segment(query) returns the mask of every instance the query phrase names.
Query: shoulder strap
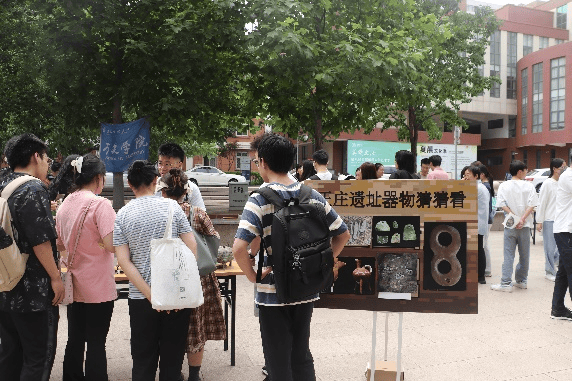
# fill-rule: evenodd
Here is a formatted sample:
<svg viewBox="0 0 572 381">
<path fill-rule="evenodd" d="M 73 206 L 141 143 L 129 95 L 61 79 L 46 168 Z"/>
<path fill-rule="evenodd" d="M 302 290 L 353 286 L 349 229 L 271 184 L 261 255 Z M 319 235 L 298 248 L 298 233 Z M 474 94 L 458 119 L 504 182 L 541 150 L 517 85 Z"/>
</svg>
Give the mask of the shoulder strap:
<svg viewBox="0 0 572 381">
<path fill-rule="evenodd" d="M 321 180 L 321 178 L 316 174 L 308 178 L 308 180 Z"/>
<path fill-rule="evenodd" d="M 254 193 L 258 193 L 259 194 L 276 207 L 278 208 L 277 210 L 281 209 L 285 206 L 284 201 L 284 199 L 279 195 L 277 191 L 269 187 L 262 187 L 252 192 L 251 195 Z"/>
<path fill-rule="evenodd" d="M 11 181 L 3 190 L 1 194 L 1 198 L 8 199 L 13 193 L 15 191 L 22 185 L 32 180 L 40 180 L 35 177 L 29 175 L 25 175 L 17 178 Z"/>
<path fill-rule="evenodd" d="M 82 229 L 85 221 L 86 216 L 92 204 L 94 203 L 95 199 L 92 199 L 86 208 L 83 214 L 82 215 L 79 225 L 79 229 L 76 238 L 73 252 L 68 253 L 67 269 L 69 272 L 71 268 L 73 263 L 73 260 L 77 251 L 77 248 Z"/>
<path fill-rule="evenodd" d="M 298 197 L 299 203 L 309 203 L 313 189 L 305 184 L 301 184 L 299 196 Z"/>
</svg>

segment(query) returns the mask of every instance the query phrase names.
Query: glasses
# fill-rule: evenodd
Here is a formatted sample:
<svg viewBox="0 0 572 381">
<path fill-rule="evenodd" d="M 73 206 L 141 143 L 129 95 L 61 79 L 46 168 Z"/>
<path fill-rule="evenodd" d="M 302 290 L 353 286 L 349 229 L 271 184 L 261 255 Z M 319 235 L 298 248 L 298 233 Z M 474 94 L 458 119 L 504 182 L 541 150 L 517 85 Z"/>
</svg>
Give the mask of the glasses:
<svg viewBox="0 0 572 381">
<path fill-rule="evenodd" d="M 162 168 L 160 167 L 167 168 L 171 168 L 179 164 L 181 162 L 173 163 L 174 164 L 168 163 L 164 163 L 158 162 L 157 164 L 157 168 Z"/>
<path fill-rule="evenodd" d="M 259 159 L 252 159 L 251 161 L 258 167 L 259 167 L 259 163 L 260 163 Z"/>
</svg>

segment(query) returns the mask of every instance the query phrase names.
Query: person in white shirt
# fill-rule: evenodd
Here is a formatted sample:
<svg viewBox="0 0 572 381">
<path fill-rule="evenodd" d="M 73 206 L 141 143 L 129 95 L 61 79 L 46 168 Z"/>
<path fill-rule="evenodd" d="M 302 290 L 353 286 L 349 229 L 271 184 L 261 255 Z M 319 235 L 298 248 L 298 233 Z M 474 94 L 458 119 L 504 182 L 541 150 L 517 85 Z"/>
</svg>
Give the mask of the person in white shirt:
<svg viewBox="0 0 572 381">
<path fill-rule="evenodd" d="M 481 284 L 486 284 L 485 276 L 486 258 L 484 247 L 484 237 L 488 230 L 489 205 L 490 195 L 485 186 L 481 183 L 480 176 L 480 169 L 476 166 L 469 166 L 464 172 L 464 179 L 469 181 L 474 180 L 477 182 L 478 194 L 478 282 Z"/>
<path fill-rule="evenodd" d="M 554 222 L 554 236 L 558 249 L 560 255 L 558 269 L 555 279 L 555 283 L 552 302 L 551 318 L 562 320 L 572 320 L 572 311 L 565 307 L 564 302 L 567 290 L 572 286 L 572 215 L 570 212 L 572 209 L 572 169 L 568 168 L 562 172 L 558 181 L 558 186 L 556 194 L 556 203 L 555 208 L 556 212 Z"/>
<path fill-rule="evenodd" d="M 512 179 L 503 183 L 499 187 L 497 195 L 497 206 L 502 208 L 505 213 L 512 213 L 518 217 L 518 221 L 514 228 L 504 228 L 504 259 L 502 267 L 502 275 L 500 284 L 495 284 L 491 286 L 492 290 L 499 291 L 512 292 L 513 286 L 523 289 L 527 289 L 527 282 L 529 266 L 530 246 L 530 230 L 533 225 L 532 213 L 534 209 L 538 204 L 538 196 L 532 183 L 527 181 L 522 181 L 525 179 L 527 167 L 522 161 L 513 161 L 510 165 L 509 169 Z M 514 284 L 512 281 L 514 259 L 517 245 L 519 250 L 519 262 L 516 267 Z"/>
<path fill-rule="evenodd" d="M 550 175 L 548 179 L 543 182 L 539 195 L 539 205 L 536 212 L 537 230 L 543 234 L 543 242 L 545 254 L 545 264 L 546 280 L 555 281 L 556 269 L 559 258 L 559 254 L 554 237 L 553 231 L 554 219 L 556 212 L 556 195 L 558 187 L 558 182 L 561 172 L 566 169 L 565 160 L 558 158 L 553 158 L 550 163 Z"/>
<path fill-rule="evenodd" d="M 322 149 L 314 152 L 313 156 L 314 166 L 316 170 L 316 176 L 321 180 L 332 180 L 332 173 L 328 170 L 327 166 L 329 162 L 329 156 L 325 150 Z"/>
<path fill-rule="evenodd" d="M 173 168 L 182 168 L 185 155 L 183 150 L 177 143 L 163 143 L 158 150 L 158 159 L 157 166 L 161 177 L 162 176 L 168 173 Z M 190 206 L 196 206 L 206 211 L 206 208 L 199 188 L 196 184 L 189 180 L 188 183 L 188 192 L 184 201 Z M 158 189 L 154 195 L 161 196 L 161 191 Z M 185 209 L 185 213 L 189 211 Z"/>
</svg>

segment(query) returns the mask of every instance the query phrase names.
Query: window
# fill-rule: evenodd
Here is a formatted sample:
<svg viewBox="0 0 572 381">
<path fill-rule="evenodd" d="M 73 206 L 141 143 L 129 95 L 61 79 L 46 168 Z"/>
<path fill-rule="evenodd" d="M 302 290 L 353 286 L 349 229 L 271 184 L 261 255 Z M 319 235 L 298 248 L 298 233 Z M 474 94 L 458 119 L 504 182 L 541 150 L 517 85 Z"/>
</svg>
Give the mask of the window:
<svg viewBox="0 0 572 381">
<path fill-rule="evenodd" d="M 508 123 L 508 128 L 509 138 L 516 137 L 516 116 L 509 116 Z"/>
<path fill-rule="evenodd" d="M 523 162 L 528 168 L 528 157 L 527 152 L 525 149 L 523 152 Z"/>
<path fill-rule="evenodd" d="M 531 132 L 534 133 L 542 132 L 542 122 L 543 112 L 542 108 L 543 98 L 543 79 L 542 75 L 543 69 L 543 63 L 539 63 L 533 66 L 533 76 L 532 81 L 533 85 L 532 110 L 532 127 Z"/>
<path fill-rule="evenodd" d="M 500 67 L 501 63 L 500 52 L 500 39 L 501 35 L 499 30 L 497 30 L 491 35 L 490 54 L 490 76 L 493 77 L 493 76 L 500 77 Z M 500 83 L 495 83 L 491 88 L 490 92 L 490 96 L 494 98 L 500 98 Z"/>
<path fill-rule="evenodd" d="M 551 149 L 550 152 L 550 158 L 552 159 L 556 158 L 556 154 L 555 149 Z"/>
<path fill-rule="evenodd" d="M 536 168 L 540 168 L 541 166 L 541 150 L 537 150 L 536 153 Z"/>
<path fill-rule="evenodd" d="M 503 162 L 502 157 L 503 156 L 495 156 L 487 158 L 487 165 L 489 166 L 493 166 L 502 165 Z"/>
<path fill-rule="evenodd" d="M 518 153 L 514 151 L 512 151 L 511 154 L 511 161 L 512 163 L 515 159 L 516 161 L 516 156 Z"/>
<path fill-rule="evenodd" d="M 516 86 L 517 78 L 516 80 L 517 71 L 516 67 L 517 59 L 517 33 L 512 32 L 508 32 L 507 62 L 507 79 L 506 83 L 507 95 L 506 94 L 507 99 L 516 99 Z"/>
<path fill-rule="evenodd" d="M 236 152 L 236 170 L 241 170 L 241 163 L 243 160 L 250 161 L 250 159 L 249 155 L 247 151 L 240 151 Z"/>
<path fill-rule="evenodd" d="M 566 65 L 565 57 L 555 59 L 551 60 L 551 85 L 550 108 L 550 130 L 559 130 L 564 129 L 565 103 L 565 63 Z"/>
<path fill-rule="evenodd" d="M 539 40 L 539 49 L 543 49 L 549 47 L 549 38 L 547 37 L 540 37 Z"/>
<path fill-rule="evenodd" d="M 215 167 L 216 167 L 216 157 L 212 158 L 210 158 L 209 161 L 209 165 Z"/>
<path fill-rule="evenodd" d="M 488 129 L 494 129 L 503 128 L 503 119 L 496 119 L 494 120 L 489 120 L 488 123 Z"/>
<path fill-rule="evenodd" d="M 563 29 L 567 29 L 567 4 L 564 5 L 556 9 L 556 28 Z"/>
<path fill-rule="evenodd" d="M 484 77 L 484 65 L 479 65 L 478 68 L 479 75 L 482 77 Z M 484 90 L 483 92 L 482 92 L 477 96 L 484 96 L 485 94 Z"/>
<path fill-rule="evenodd" d="M 528 69 L 526 68 L 521 71 L 521 77 L 522 81 L 521 88 L 522 93 L 521 96 L 522 100 L 521 117 L 521 135 L 527 135 L 528 117 Z"/>
<path fill-rule="evenodd" d="M 248 130 L 244 132 L 240 131 L 236 131 L 235 133 L 235 136 L 248 136 Z"/>
<path fill-rule="evenodd" d="M 565 40 L 561 39 L 555 39 L 555 43 L 556 45 L 561 44 L 565 42 Z"/>
<path fill-rule="evenodd" d="M 525 56 L 533 52 L 533 36 L 531 35 L 525 35 L 527 34 L 523 35 L 523 56 Z"/>
</svg>

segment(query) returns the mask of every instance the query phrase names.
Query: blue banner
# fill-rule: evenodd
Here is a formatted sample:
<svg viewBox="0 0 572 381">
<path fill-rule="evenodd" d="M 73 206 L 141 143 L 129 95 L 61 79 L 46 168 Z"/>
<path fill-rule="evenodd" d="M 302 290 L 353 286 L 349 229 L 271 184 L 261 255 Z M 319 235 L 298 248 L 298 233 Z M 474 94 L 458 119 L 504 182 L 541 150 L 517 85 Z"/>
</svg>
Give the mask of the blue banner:
<svg viewBox="0 0 572 381">
<path fill-rule="evenodd" d="M 101 124 L 101 135 L 100 156 L 104 163 L 108 172 L 124 172 L 136 160 L 147 160 L 149 156 L 150 128 L 149 122 L 144 118 L 132 122 L 121 124 Z"/>
</svg>

